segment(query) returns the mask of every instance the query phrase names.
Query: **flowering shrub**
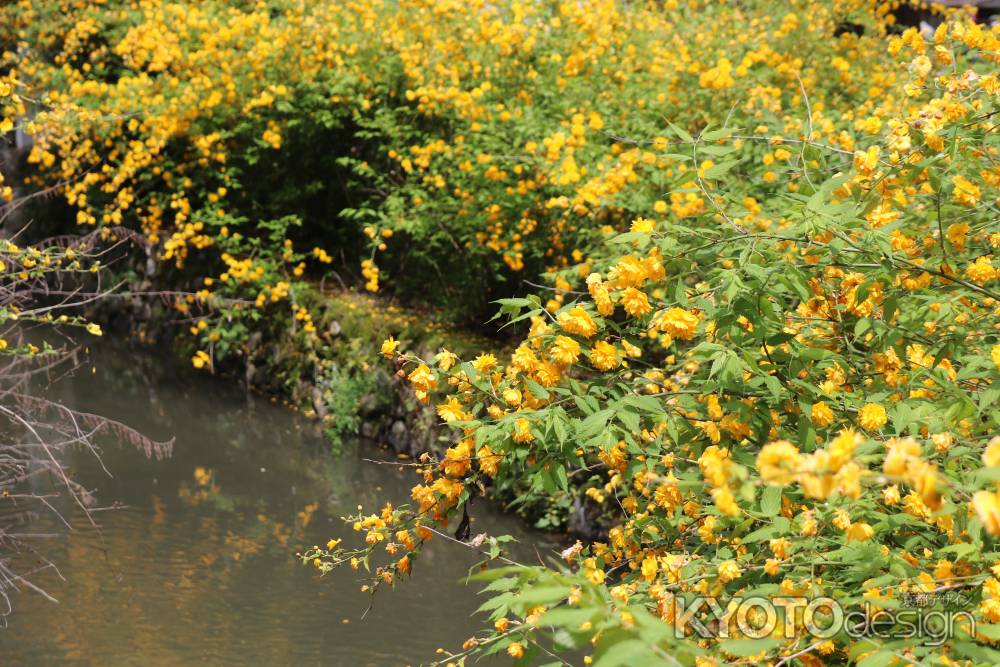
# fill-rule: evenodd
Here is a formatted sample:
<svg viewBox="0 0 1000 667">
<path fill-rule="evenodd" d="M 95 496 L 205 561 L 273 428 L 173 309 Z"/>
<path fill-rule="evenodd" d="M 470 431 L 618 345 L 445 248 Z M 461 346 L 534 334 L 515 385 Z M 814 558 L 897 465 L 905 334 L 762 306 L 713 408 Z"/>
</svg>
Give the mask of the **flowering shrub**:
<svg viewBox="0 0 1000 667">
<path fill-rule="evenodd" d="M 675 156 L 663 119 L 689 132 L 725 121 L 751 135 L 803 134 L 808 115 L 813 140 L 850 152 L 857 137 L 875 133 L 900 96 L 898 73 L 883 66 L 885 18 L 864 0 L 831 0 L 776 9 L 773 3 L 668 2 L 624 6 L 609 0 L 555 3 L 425 1 L 300 3 L 281 0 L 252 4 L 147 0 L 129 5 L 21 0 L 3 8 L 4 65 L 40 105 L 28 129 L 36 143 L 29 157 L 38 183 L 66 182 L 65 199 L 82 225 L 128 224 L 144 231 L 158 246 L 159 259 L 216 279 L 209 292 L 252 291 L 270 303 L 280 280 L 265 269 L 226 281 L 220 242 L 231 235 L 268 239 L 268 221 L 291 216 L 304 224 L 288 240 L 347 261 L 365 287 L 434 299 L 475 320 L 495 297 L 524 292 L 520 280 L 579 264 L 602 228 L 624 231 L 635 217 L 653 212 L 684 220 L 712 208 L 688 162 Z M 763 170 L 751 194 L 751 211 L 773 192 L 787 192 L 793 149 L 757 145 Z M 234 257 L 300 275 L 309 269 L 265 244 Z M 864 36 L 836 29 L 847 20 L 863 24 Z M 702 156 L 718 162 L 723 146 L 707 145 Z"/>
<path fill-rule="evenodd" d="M 852 115 L 861 133 L 841 143 L 819 124 L 814 102 L 790 132 L 765 136 L 729 125 L 692 133 L 675 124 L 666 140 L 673 164 L 664 184 L 673 203 L 633 220 L 628 231 L 609 230 L 584 259 L 556 274 L 552 296 L 500 300 L 511 321 L 531 321 L 530 333 L 504 363 L 488 352 L 464 363 L 448 353 L 421 360 L 387 340 L 382 350 L 454 431 L 454 443 L 439 460 L 425 458 L 412 505 L 350 518 L 366 545 L 348 549 L 336 542 L 303 555 L 322 571 L 347 563 L 374 568 L 373 585 L 393 583 L 411 571 L 422 541 L 432 538 L 484 485 L 520 485 L 522 503 L 538 495 L 585 499 L 608 528 L 605 539 L 571 545 L 552 566 L 513 565 L 483 574 L 491 598 L 482 606 L 496 624 L 447 660 L 504 650 L 514 657 L 584 648 L 593 664 L 841 664 L 997 664 L 1000 612 L 998 467 L 1000 463 L 1000 293 L 994 255 L 1000 243 L 997 221 L 997 33 L 957 19 L 943 25 L 928 39 L 911 29 L 886 41 L 894 65 L 878 75 L 897 82 L 878 109 Z M 709 635 L 696 634 L 691 618 L 709 624 L 708 613 L 687 614 L 697 596 L 724 600 L 750 596 L 825 598 L 865 615 L 899 607 L 909 595 L 961 591 L 958 604 L 930 596 L 933 609 L 966 612 L 943 643 L 932 645 L 891 633 L 860 637 L 845 630 L 819 638 L 804 631 L 803 609 L 745 623 L 725 614 Z M 492 558 L 501 553 L 499 541 L 482 534 L 471 541 Z M 686 216 L 670 207 L 700 201 Z"/>
<path fill-rule="evenodd" d="M 486 352 L 466 362 L 446 350 L 424 359 L 389 338 L 381 351 L 455 435 L 442 457 L 424 457 L 412 505 L 349 518 L 366 543 L 355 547 L 335 539 L 302 555 L 323 573 L 343 564 L 373 569 L 371 589 L 406 576 L 421 550 L 487 486 L 525 506 L 580 507 L 600 537 L 568 547 L 559 565 L 494 568 L 485 606 L 494 624 L 447 661 L 503 650 L 516 659 L 575 648 L 596 664 L 725 663 L 997 664 L 1000 614 L 995 536 L 1000 534 L 997 287 L 997 34 L 956 13 L 930 36 L 893 27 L 894 2 L 511 2 L 139 2 L 132 5 L 23 1 L 0 8 L 6 82 L 36 100 L 32 182 L 65 185 L 65 200 L 83 225 L 137 227 L 154 240 L 159 281 L 196 282 L 200 292 L 176 303 L 185 313 L 199 301 L 219 306 L 191 324 L 199 368 L 244 349 L 250 332 L 277 321 L 317 359 L 324 353 L 303 280 L 346 258 L 367 290 L 391 289 L 447 303 L 474 318 L 496 297 L 511 323 L 531 328 L 511 355 Z M 819 639 L 800 630 L 809 620 L 790 612 L 763 635 L 724 617 L 707 637 L 693 632 L 687 611 L 697 596 L 827 597 L 848 610 L 894 609 L 908 595 L 959 591 L 966 616 L 942 644 L 842 632 Z M 477 534 L 469 543 L 489 557 L 502 557 L 502 538 Z M 548 278 L 541 296 L 526 296 L 521 282 Z"/>
</svg>

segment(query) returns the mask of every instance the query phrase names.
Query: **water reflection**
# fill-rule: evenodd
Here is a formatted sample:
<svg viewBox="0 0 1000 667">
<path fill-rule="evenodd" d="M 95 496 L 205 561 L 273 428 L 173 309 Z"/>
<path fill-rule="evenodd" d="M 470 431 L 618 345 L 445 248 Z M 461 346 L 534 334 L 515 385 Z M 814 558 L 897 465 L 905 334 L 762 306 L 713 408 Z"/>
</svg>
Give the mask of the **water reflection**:
<svg viewBox="0 0 1000 667">
<path fill-rule="evenodd" d="M 21 594 L 8 630 L 0 630 L 0 665 L 413 665 L 432 659 L 437 646 L 457 647 L 479 626 L 471 614 L 478 605 L 477 584 L 464 585 L 460 580 L 476 560 L 473 553 L 451 544 L 433 543 L 421 557 L 411 583 L 379 595 L 367 617 L 361 618 L 370 601 L 350 571 L 338 572 L 322 580 L 291 557 L 294 551 L 344 532 L 337 516 L 386 500 L 405 500 L 415 478 L 396 466 L 365 464 L 356 446 L 334 458 L 313 424 L 261 400 L 249 400 L 231 385 L 177 368 L 140 352 L 104 348 L 93 353 L 94 374 L 89 366 L 56 383 L 50 392 L 68 405 L 123 420 L 154 438 L 177 437 L 171 460 L 148 460 L 127 446 L 103 442 L 103 461 L 114 476 L 109 478 L 94 459 L 80 451 L 68 463 L 105 504 L 120 508 L 95 513 L 100 529 L 69 503 L 59 508 L 74 528 L 70 537 L 51 544 L 47 553 L 61 571 L 44 570 L 34 578 L 60 600 L 57 605 L 31 594 Z M 525 534 L 519 523 L 478 505 L 472 532 Z M 54 518 L 41 518 L 39 530 L 56 529 Z M 535 559 L 535 550 L 525 542 L 521 557 Z"/>
</svg>

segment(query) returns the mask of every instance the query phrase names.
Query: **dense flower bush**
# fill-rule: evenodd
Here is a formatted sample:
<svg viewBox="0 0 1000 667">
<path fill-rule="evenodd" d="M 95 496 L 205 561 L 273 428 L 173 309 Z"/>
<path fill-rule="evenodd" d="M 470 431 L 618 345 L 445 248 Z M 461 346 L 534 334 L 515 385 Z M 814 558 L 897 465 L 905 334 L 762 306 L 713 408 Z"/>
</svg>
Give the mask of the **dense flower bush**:
<svg viewBox="0 0 1000 667">
<path fill-rule="evenodd" d="M 686 163 L 671 156 L 668 121 L 691 132 L 710 124 L 740 127 L 749 135 L 801 134 L 808 115 L 815 141 L 851 151 L 857 135 L 873 134 L 899 97 L 898 72 L 884 68 L 884 20 L 862 0 L 781 4 L 692 2 L 623 6 L 609 0 L 579 3 L 337 2 L 186 3 L 149 0 L 134 3 L 20 2 L 3 8 L 4 66 L 40 105 L 28 128 L 37 142 L 29 157 L 40 182 L 66 182 L 65 199 L 82 225 L 133 224 L 159 242 L 162 260 L 195 268 L 217 280 L 209 289 L 287 303 L 281 281 L 266 264 L 301 273 L 310 269 L 275 248 L 220 248 L 223 239 L 267 238 L 273 219 L 304 223 L 289 239 L 317 259 L 345 256 L 369 291 L 384 285 L 479 316 L 493 297 L 523 292 L 522 279 L 577 264 L 603 227 L 622 231 L 639 215 L 668 212 L 677 219 L 701 215 L 711 206 Z M 788 187 L 789 149 L 772 152 L 763 143 L 760 158 L 769 166 L 753 193 L 761 200 Z M 837 27 L 853 20 L 864 26 L 863 37 Z M 221 250 L 247 264 L 234 274 Z"/>
<path fill-rule="evenodd" d="M 897 80 L 877 111 L 852 115 L 860 136 L 818 127 L 815 110 L 782 136 L 728 126 L 692 133 L 675 124 L 664 143 L 672 152 L 671 202 L 699 202 L 690 214 L 655 204 L 623 233 L 607 229 L 605 243 L 556 276 L 554 297 L 502 300 L 503 312 L 531 323 L 531 332 L 504 364 L 488 352 L 464 364 L 450 355 L 418 360 L 387 340 L 383 351 L 402 365 L 411 385 L 456 431 L 455 443 L 440 461 L 427 461 L 411 506 L 352 518 L 367 546 L 354 550 L 335 545 L 306 553 L 321 571 L 348 562 L 357 567 L 384 551 L 394 556 L 377 567 L 375 585 L 406 575 L 420 548 L 483 484 L 528 484 L 521 497 L 577 495 L 602 508 L 610 528 L 606 539 L 567 548 L 562 566 L 511 566 L 487 574 L 494 631 L 472 639 L 451 661 L 503 649 L 513 656 L 589 646 L 596 664 L 716 664 L 750 660 L 786 664 L 995 664 L 999 586 L 993 537 L 1000 534 L 995 466 L 999 465 L 1000 295 L 993 255 L 1000 243 L 997 209 L 997 33 L 958 20 L 941 26 L 928 41 L 913 29 L 888 40 L 884 77 Z M 686 611 L 698 595 L 727 600 L 750 596 L 830 598 L 847 611 L 897 609 L 911 596 L 961 590 L 959 603 L 930 595 L 935 611 L 966 612 L 943 644 L 932 646 L 902 635 L 859 637 L 845 630 L 819 638 L 807 632 L 802 610 L 743 625 L 731 614 L 706 638 L 697 634 Z M 694 620 L 721 620 L 705 607 Z M 496 554 L 499 543 L 473 540 Z"/>
<path fill-rule="evenodd" d="M 196 367 L 244 350 L 249 334 L 266 322 L 286 321 L 296 340 L 324 355 L 302 280 L 347 262 L 365 288 L 417 295 L 478 316 L 492 299 L 525 337 L 510 355 L 488 351 L 465 362 L 447 350 L 424 360 L 389 337 L 381 351 L 455 435 L 442 458 L 424 457 L 412 504 L 348 518 L 366 542 L 357 548 L 337 539 L 302 556 L 323 572 L 344 564 L 372 569 L 371 589 L 402 579 L 419 559 L 420 545 L 467 511 L 467 501 L 490 487 L 528 506 L 581 507 L 603 537 L 569 546 L 558 564 L 488 570 L 492 627 L 445 660 L 456 662 L 500 650 L 515 658 L 574 649 L 596 664 L 954 664 L 999 663 L 1000 593 L 994 537 L 1000 534 L 998 409 L 1000 358 L 996 133 L 998 33 L 954 13 L 932 35 L 894 27 L 894 3 L 841 0 L 814 2 L 434 2 L 82 3 L 57 3 L 18 2 L 2 9 L 5 80 L 34 102 L 32 182 L 65 185 L 65 200 L 83 225 L 136 227 L 154 239 L 159 281 L 197 283 L 198 295 L 178 300 L 177 309 L 228 300 L 193 321 Z M 847 610 L 895 609 L 911 595 L 947 592 L 962 598 L 931 597 L 931 609 L 968 612 L 943 644 L 841 633 L 819 639 L 801 630 L 808 620 L 790 612 L 762 636 L 727 616 L 702 638 L 685 613 L 696 596 L 828 597 Z M 503 555 L 500 536 L 469 535 L 462 519 L 457 536 L 493 558 Z"/>
</svg>

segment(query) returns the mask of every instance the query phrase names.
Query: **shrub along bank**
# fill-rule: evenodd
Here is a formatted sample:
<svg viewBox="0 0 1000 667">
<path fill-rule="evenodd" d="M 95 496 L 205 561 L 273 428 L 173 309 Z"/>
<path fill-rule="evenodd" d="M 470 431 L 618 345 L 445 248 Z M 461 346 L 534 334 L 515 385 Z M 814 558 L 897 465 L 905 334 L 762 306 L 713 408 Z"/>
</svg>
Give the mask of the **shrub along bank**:
<svg viewBox="0 0 1000 667">
<path fill-rule="evenodd" d="M 371 569 L 370 590 L 407 577 L 427 539 L 466 511 L 468 500 L 490 485 L 528 507 L 552 507 L 557 524 L 576 506 L 607 532 L 565 550 L 562 564 L 491 570 L 487 611 L 493 624 L 446 658 L 454 663 L 499 650 L 515 658 L 581 648 L 595 664 L 931 664 L 995 664 L 1000 606 L 994 539 L 1000 532 L 998 405 L 1000 372 L 996 122 L 998 33 L 955 13 L 932 34 L 895 28 L 892 2 L 462 2 L 170 3 L 148 0 L 133 4 L 21 3 L 5 7 L 6 80 L 36 102 L 29 179 L 36 185 L 57 184 L 81 225 L 140 229 L 154 244 L 148 284 L 182 291 L 171 303 L 199 368 L 235 366 L 312 404 L 327 386 L 368 373 L 355 336 L 332 335 L 328 302 L 306 283 L 311 276 L 352 277 L 367 289 L 427 301 L 480 323 L 495 298 L 521 339 L 512 349 L 469 354 L 410 343 L 399 333 L 362 343 L 445 424 L 446 451 L 424 460 L 412 504 L 349 518 L 364 543 L 335 540 L 304 555 L 322 573 L 342 565 Z M 783 609 L 772 624 L 698 616 L 717 633 L 700 637 L 682 612 L 699 596 L 832 598 L 845 609 L 899 608 L 911 594 L 961 591 L 962 599 L 935 597 L 929 610 L 970 612 L 940 646 L 923 645 L 899 634 L 859 637 L 848 627 L 817 637 L 800 613 Z M 472 542 L 496 556 L 503 543 L 483 535 Z"/>
</svg>

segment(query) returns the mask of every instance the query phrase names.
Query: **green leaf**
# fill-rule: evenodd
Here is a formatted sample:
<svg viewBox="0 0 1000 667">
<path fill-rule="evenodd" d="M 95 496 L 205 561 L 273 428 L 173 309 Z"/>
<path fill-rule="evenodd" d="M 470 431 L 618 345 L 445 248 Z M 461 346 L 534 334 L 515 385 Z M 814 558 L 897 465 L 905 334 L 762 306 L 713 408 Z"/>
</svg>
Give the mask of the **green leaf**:
<svg viewBox="0 0 1000 667">
<path fill-rule="evenodd" d="M 757 639 L 737 639 L 724 641 L 719 644 L 719 648 L 723 651 L 732 655 L 746 657 L 757 655 L 763 652 L 767 652 L 781 645 L 781 640 L 773 637 L 768 637 Z"/>
<path fill-rule="evenodd" d="M 548 391 L 537 382 L 529 379 L 525 383 L 527 388 L 533 396 L 539 399 L 546 400 L 548 399 L 550 395 Z"/>
<path fill-rule="evenodd" d="M 636 639 L 628 639 L 621 641 L 617 641 L 609 646 L 607 650 L 602 652 L 593 663 L 594 667 L 617 667 L 621 665 L 647 664 L 637 662 L 636 658 L 645 655 L 652 659 L 652 653 L 646 644 Z"/>
<path fill-rule="evenodd" d="M 569 484 L 565 466 L 561 465 L 555 465 L 554 472 L 556 481 L 558 485 L 563 491 L 567 491 Z"/>
<path fill-rule="evenodd" d="M 528 588 L 519 592 L 511 601 L 515 603 L 520 607 L 526 608 L 536 606 L 542 604 L 550 604 L 561 600 L 567 596 L 569 592 L 569 587 L 565 585 L 549 585 Z"/>
<path fill-rule="evenodd" d="M 592 620 L 596 614 L 598 610 L 594 608 L 583 608 L 557 607 L 546 611 L 540 619 L 540 623 L 555 626 L 565 627 L 571 630 L 577 630 L 579 625 Z"/>
<path fill-rule="evenodd" d="M 981 634 L 992 640 L 1000 640 L 1000 625 L 996 624 L 988 624 L 986 625 L 977 625 L 976 628 L 977 633 Z"/>
<path fill-rule="evenodd" d="M 893 651 L 879 651 L 870 655 L 857 663 L 857 667 L 884 667 L 897 660 L 898 656 Z"/>
<path fill-rule="evenodd" d="M 616 415 L 619 421 L 626 426 L 629 431 L 634 433 L 638 433 L 640 429 L 640 419 L 638 414 L 629 410 L 620 410 Z"/>
<path fill-rule="evenodd" d="M 714 142 L 732 135 L 734 130 L 731 128 L 720 128 L 720 129 L 702 132 L 701 137 L 702 140 L 708 142 Z"/>
<path fill-rule="evenodd" d="M 717 178 L 722 176 L 729 172 L 733 167 L 739 164 L 739 160 L 728 160 L 715 165 L 704 171 L 704 178 Z"/>
<path fill-rule="evenodd" d="M 763 377 L 764 382 L 770 392 L 772 397 L 776 402 L 781 399 L 782 391 L 782 386 L 780 380 L 774 376 L 768 375 Z"/>
<path fill-rule="evenodd" d="M 685 130 L 670 121 L 669 126 L 674 133 L 683 141 L 686 143 L 694 143 L 694 138 Z"/>
<path fill-rule="evenodd" d="M 769 486 L 764 489 L 761 497 L 760 506 L 761 512 L 768 517 L 773 517 L 778 515 L 781 509 L 782 503 L 782 487 L 774 486 Z"/>
</svg>

